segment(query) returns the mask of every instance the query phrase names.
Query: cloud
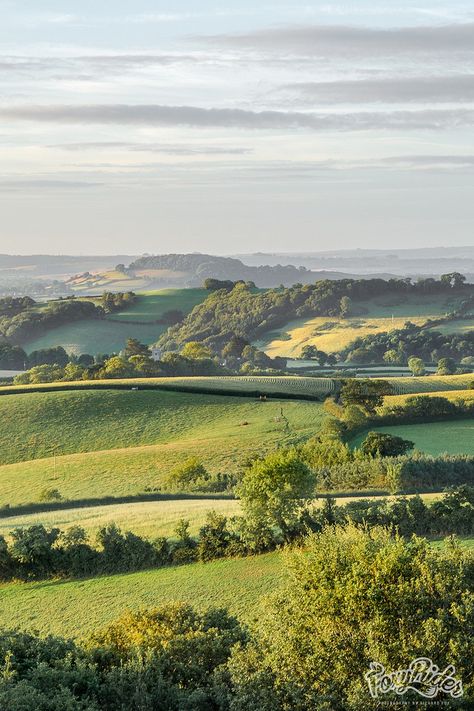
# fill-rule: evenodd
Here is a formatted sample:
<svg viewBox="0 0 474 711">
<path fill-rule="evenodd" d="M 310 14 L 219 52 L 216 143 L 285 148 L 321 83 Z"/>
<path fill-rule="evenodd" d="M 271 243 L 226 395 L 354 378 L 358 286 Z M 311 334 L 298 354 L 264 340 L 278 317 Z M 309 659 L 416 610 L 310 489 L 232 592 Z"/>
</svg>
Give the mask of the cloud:
<svg viewBox="0 0 474 711">
<path fill-rule="evenodd" d="M 247 155 L 252 153 L 254 149 L 242 147 L 207 145 L 166 145 L 139 143 L 115 142 L 76 142 L 78 143 L 60 144 L 51 147 L 69 151 L 98 150 L 121 149 L 136 152 L 145 152 L 176 156 L 208 156 Z"/>
<path fill-rule="evenodd" d="M 368 103 L 458 103 L 474 101 L 474 75 L 448 76 L 388 77 L 383 78 L 354 80 L 345 80 L 330 82 L 314 82 L 290 84 L 281 88 L 292 91 L 309 104 Z"/>
<path fill-rule="evenodd" d="M 249 48 L 259 51 L 288 52 L 298 55 L 324 56 L 335 55 L 347 57 L 355 54 L 363 56 L 387 56 L 405 54 L 460 52 L 474 53 L 474 23 L 440 25 L 438 26 L 419 26 L 384 29 L 341 25 L 330 25 L 272 28 L 239 34 L 224 34 L 205 37 L 208 43 L 238 48 Z"/>
<path fill-rule="evenodd" d="M 230 128 L 258 130 L 308 129 L 318 131 L 352 131 L 386 129 L 409 130 L 428 129 L 432 130 L 472 126 L 474 122 L 474 109 L 449 109 L 439 110 L 431 109 L 407 111 L 334 113 L 311 113 L 288 111 L 256 111 L 227 108 L 204 108 L 192 106 L 174 106 L 111 104 L 107 105 L 68 105 L 0 107 L 0 121 L 22 120 L 38 123 L 69 124 L 102 124 L 156 126 L 179 126 L 201 128 Z"/>
</svg>

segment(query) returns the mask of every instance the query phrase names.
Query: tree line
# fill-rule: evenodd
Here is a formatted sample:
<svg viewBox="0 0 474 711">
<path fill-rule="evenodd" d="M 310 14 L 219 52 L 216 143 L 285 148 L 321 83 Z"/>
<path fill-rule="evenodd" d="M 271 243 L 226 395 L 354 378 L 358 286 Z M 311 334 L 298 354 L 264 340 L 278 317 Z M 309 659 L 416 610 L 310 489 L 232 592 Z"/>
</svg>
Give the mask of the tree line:
<svg viewBox="0 0 474 711">
<path fill-rule="evenodd" d="M 8 541 L 0 535 L 0 581 L 5 582 L 16 580 L 27 581 L 60 578 L 79 578 L 215 560 L 220 558 L 252 555 L 276 550 L 279 546 L 303 541 L 308 534 L 320 532 L 329 526 L 353 524 L 365 528 L 382 526 L 408 537 L 414 534 L 426 536 L 469 535 L 474 534 L 474 487 L 463 485 L 448 489 L 441 499 L 427 506 L 419 496 L 388 499 L 362 499 L 338 506 L 329 496 L 319 505 L 315 504 L 311 488 L 304 489 L 304 469 L 288 456 L 284 462 L 294 470 L 286 473 L 274 458 L 248 471 L 239 488 L 244 516 L 227 517 L 210 510 L 196 538 L 189 534 L 189 521 L 181 519 L 176 526 L 174 539 L 160 537 L 150 541 L 128 531 L 123 532 L 114 522 L 99 529 L 94 546 L 84 529 L 76 525 L 64 530 L 55 527 L 47 528 L 40 524 L 14 529 Z M 274 478 L 273 488 L 266 476 L 271 473 Z M 258 476 L 263 483 L 258 491 Z M 283 495 L 283 481 L 287 491 Z M 281 482 L 274 483 L 279 475 Z"/>
</svg>

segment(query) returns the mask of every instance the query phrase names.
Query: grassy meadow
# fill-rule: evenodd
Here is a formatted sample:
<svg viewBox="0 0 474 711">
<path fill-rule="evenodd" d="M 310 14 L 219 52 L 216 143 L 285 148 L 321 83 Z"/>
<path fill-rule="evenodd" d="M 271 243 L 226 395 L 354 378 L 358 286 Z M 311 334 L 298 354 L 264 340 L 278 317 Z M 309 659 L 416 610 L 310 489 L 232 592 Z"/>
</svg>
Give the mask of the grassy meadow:
<svg viewBox="0 0 474 711">
<path fill-rule="evenodd" d="M 0 415 L 3 425 L 0 436 L 0 502 L 13 504 L 37 501 L 43 488 L 57 488 L 66 499 L 136 494 L 148 487 L 159 487 L 171 468 L 191 456 L 197 456 L 212 473 L 220 471 L 235 472 L 243 459 L 256 452 L 267 451 L 301 437 L 309 437 L 318 430 L 324 417 L 320 403 L 272 400 L 262 403 L 256 399 L 162 391 L 88 390 L 11 395 L 0 398 Z"/>
<path fill-rule="evenodd" d="M 18 527 L 26 527 L 36 524 L 41 524 L 47 527 L 58 527 L 63 530 L 78 524 L 86 530 L 92 541 L 99 528 L 114 522 L 123 530 L 129 530 L 136 534 L 149 539 L 164 536 L 171 539 L 175 538 L 175 529 L 179 520 L 184 518 L 190 522 L 190 534 L 194 536 L 198 534 L 200 527 L 204 524 L 208 511 L 214 511 L 229 518 L 241 514 L 240 502 L 235 499 L 212 499 L 203 497 L 194 499 L 178 499 L 144 502 L 114 504 L 71 508 L 12 516 L 0 519 L 0 535 L 8 537 L 11 531 Z M 381 498 L 374 495 L 352 496 L 336 496 L 335 500 L 338 505 L 343 505 L 355 500 Z M 421 494 L 422 499 L 428 503 L 440 498 L 441 494 L 437 493 Z M 319 498 L 314 501 L 315 506 L 321 506 L 325 499 Z M 382 498 L 393 499 L 393 495 Z"/>
<path fill-rule="evenodd" d="M 209 563 L 195 563 L 182 566 L 71 581 L 46 581 L 31 583 L 15 583 L 0 586 L 0 623 L 2 627 L 36 630 L 44 634 L 59 634 L 78 638 L 106 624 L 123 613 L 126 609 L 135 610 L 145 607 L 153 607 L 169 601 L 188 602 L 200 610 L 213 606 L 226 608 L 248 624 L 258 617 L 262 597 L 275 591 L 285 585 L 286 573 L 282 553 L 275 552 L 253 557 L 217 560 Z M 474 538 L 460 541 L 463 546 L 474 548 Z M 432 545 L 441 546 L 443 541 L 434 541 Z"/>
<path fill-rule="evenodd" d="M 296 358 L 300 356 L 302 348 L 307 345 L 314 345 L 321 350 L 330 353 L 337 352 L 345 348 L 356 338 L 378 333 L 401 329 L 407 320 L 417 325 L 424 325 L 428 319 L 443 316 L 455 307 L 456 303 L 443 296 L 435 297 L 431 296 L 423 297 L 417 296 L 404 299 L 396 297 L 359 302 L 354 305 L 363 313 L 345 319 L 329 317 L 304 318 L 291 321 L 278 332 L 268 333 L 255 344 L 272 357 L 278 356 Z"/>
<path fill-rule="evenodd" d="M 213 607 L 226 607 L 234 614 L 246 621 L 251 621 L 257 615 L 261 597 L 274 591 L 283 584 L 285 575 L 280 553 L 276 552 L 259 556 L 215 561 L 208 563 L 195 563 L 183 566 L 64 582 L 56 581 L 11 584 L 0 586 L 0 626 L 9 628 L 16 627 L 40 632 L 80 637 L 107 623 L 122 614 L 125 610 L 156 606 L 166 602 L 175 601 L 188 602 L 198 609 Z"/>
<path fill-rule="evenodd" d="M 116 523 L 123 530 L 129 530 L 142 537 L 152 539 L 161 536 L 174 539 L 176 525 L 180 519 L 187 519 L 190 524 L 189 532 L 193 537 L 197 535 L 206 518 L 207 513 L 211 510 L 228 517 L 241 514 L 239 501 L 232 499 L 221 499 L 197 498 L 195 499 L 179 499 L 73 508 L 4 518 L 0 518 L 0 535 L 7 536 L 13 528 L 41 524 L 47 527 L 58 527 L 63 530 L 74 525 L 79 525 L 85 529 L 93 541 L 98 529 L 111 523 Z"/>
<path fill-rule="evenodd" d="M 58 346 L 63 346 L 68 353 L 76 354 L 87 353 L 93 354 L 118 352 L 124 348 L 127 338 L 134 337 L 147 344 L 153 344 L 166 329 L 166 325 L 157 323 L 166 311 L 179 310 L 187 314 L 199 303 L 205 299 L 208 293 L 205 289 L 167 289 L 140 293 L 136 303 L 120 312 L 108 315 L 104 320 L 89 319 L 61 326 L 51 330 L 41 336 L 28 341 L 23 345 L 29 354 L 34 350 Z"/>
<path fill-rule="evenodd" d="M 371 429 L 372 431 L 388 433 L 414 442 L 417 450 L 436 456 L 444 453 L 453 454 L 463 454 L 474 455 L 474 419 L 446 421 L 417 424 L 386 426 Z M 367 433 L 359 434 L 351 443 L 354 446 L 359 446 Z"/>
</svg>

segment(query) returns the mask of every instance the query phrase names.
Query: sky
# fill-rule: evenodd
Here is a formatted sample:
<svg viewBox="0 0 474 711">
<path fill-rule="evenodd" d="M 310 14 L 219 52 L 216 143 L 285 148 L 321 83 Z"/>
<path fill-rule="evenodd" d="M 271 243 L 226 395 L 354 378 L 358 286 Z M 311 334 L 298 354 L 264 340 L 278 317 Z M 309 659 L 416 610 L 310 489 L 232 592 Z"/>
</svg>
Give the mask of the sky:
<svg viewBox="0 0 474 711">
<path fill-rule="evenodd" d="M 199 252 L 218 253 L 316 251 L 332 249 L 474 245 L 474 5 L 471 0 L 360 0 L 354 2 L 215 0 L 112 0 L 0 0 L 0 253 L 81 254 Z"/>
</svg>

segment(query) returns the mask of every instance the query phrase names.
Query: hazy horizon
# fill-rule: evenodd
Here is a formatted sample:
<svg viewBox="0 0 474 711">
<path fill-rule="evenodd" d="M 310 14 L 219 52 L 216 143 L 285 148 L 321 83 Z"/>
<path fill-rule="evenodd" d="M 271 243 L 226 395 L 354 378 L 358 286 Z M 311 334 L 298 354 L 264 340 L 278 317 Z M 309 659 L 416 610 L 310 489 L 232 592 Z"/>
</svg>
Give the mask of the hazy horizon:
<svg viewBox="0 0 474 711">
<path fill-rule="evenodd" d="M 309 2 L 296 6 L 281 0 L 259 7 L 247 0 L 162 2 L 155 0 L 118 1 L 113 4 L 66 0 L 23 1 L 2 0 L 0 133 L 2 221 L 0 235 L 1 254 L 97 255 L 196 252 L 227 255 L 261 252 L 313 252 L 359 248 L 382 249 L 474 244 L 474 149 L 474 9 L 469 3 L 399 0 L 395 6 L 364 0 L 351 7 L 346 3 Z"/>
</svg>

